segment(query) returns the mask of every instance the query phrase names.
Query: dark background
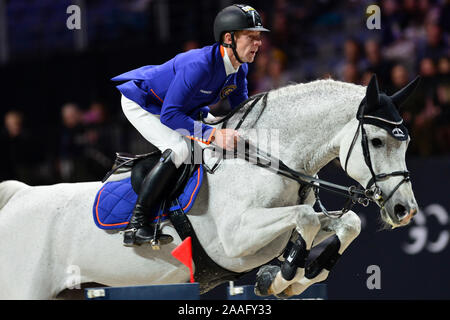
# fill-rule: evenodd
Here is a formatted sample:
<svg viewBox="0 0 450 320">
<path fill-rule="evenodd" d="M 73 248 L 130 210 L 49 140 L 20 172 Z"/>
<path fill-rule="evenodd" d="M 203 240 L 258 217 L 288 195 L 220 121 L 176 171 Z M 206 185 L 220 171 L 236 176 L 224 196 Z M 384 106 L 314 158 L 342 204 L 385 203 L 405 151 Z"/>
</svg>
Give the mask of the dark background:
<svg viewBox="0 0 450 320">
<path fill-rule="evenodd" d="M 320 78 L 329 78 L 365 85 L 371 74 L 376 73 L 383 91 L 391 95 L 419 74 L 423 80 L 414 95 L 403 108 L 402 113 L 412 139 L 407 156 L 408 167 L 411 172 L 414 191 L 426 222 L 422 226 L 416 217 L 411 225 L 398 230 L 380 231 L 377 208 L 354 208 L 365 222 L 362 232 L 338 263 L 328 279 L 329 297 L 335 299 L 446 299 L 450 298 L 449 249 L 448 242 L 440 252 L 433 253 L 425 248 L 413 256 L 404 252 L 403 246 L 415 242 L 411 237 L 417 229 L 428 233 L 429 241 L 436 241 L 442 231 L 449 230 L 448 218 L 442 226 L 431 212 L 429 205 L 438 204 L 444 208 L 447 218 L 449 210 L 448 183 L 450 176 L 450 85 L 449 40 L 450 0 L 396 0 L 374 1 L 381 8 L 381 30 L 369 30 L 366 26 L 366 9 L 373 1 L 307 1 L 276 0 L 272 1 L 246 1 L 261 13 L 264 23 L 272 32 L 266 35 L 255 63 L 251 64 L 248 78 L 251 95 L 295 82 L 305 82 Z M 122 1 L 42 0 L 0 0 L 0 97 L 1 137 L 0 180 L 16 179 L 33 185 L 100 180 L 112 165 L 116 151 L 148 153 L 148 145 L 126 120 L 121 111 L 119 93 L 109 79 L 116 75 L 144 65 L 162 63 L 183 51 L 214 43 L 212 26 L 216 13 L 233 1 L 147 0 Z M 82 13 L 81 30 L 69 30 L 65 23 L 70 16 L 65 10 L 72 4 L 79 5 Z M 366 285 L 368 265 L 379 265 L 381 272 L 381 290 L 369 290 Z M 343 183 L 351 183 L 332 162 L 320 174 L 321 178 Z M 322 197 L 326 206 L 335 210 L 343 204 L 342 200 L 323 193 Z M 207 296 L 214 297 L 224 295 L 224 284 Z M 254 273 L 235 284 L 254 283 Z M 71 110 L 71 114 L 63 116 L 63 110 Z"/>
</svg>

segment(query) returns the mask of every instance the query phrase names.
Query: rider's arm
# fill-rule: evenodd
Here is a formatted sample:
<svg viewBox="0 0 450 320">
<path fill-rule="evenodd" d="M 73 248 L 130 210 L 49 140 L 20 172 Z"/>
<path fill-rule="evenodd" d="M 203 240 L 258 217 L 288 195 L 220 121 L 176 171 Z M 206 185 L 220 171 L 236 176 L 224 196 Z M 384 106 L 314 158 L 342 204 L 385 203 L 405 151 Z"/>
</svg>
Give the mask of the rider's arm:
<svg viewBox="0 0 450 320">
<path fill-rule="evenodd" d="M 192 139 L 208 144 L 211 142 L 211 138 L 216 128 L 211 127 L 193 119 L 187 115 L 192 113 L 193 109 L 198 106 L 189 105 L 195 94 L 208 82 L 210 77 L 206 66 L 195 63 L 187 64 L 183 69 L 177 71 L 175 77 L 169 87 L 162 106 L 160 117 L 161 122 L 172 129 L 176 130 Z M 184 130 L 184 133 L 179 130 Z"/>
</svg>

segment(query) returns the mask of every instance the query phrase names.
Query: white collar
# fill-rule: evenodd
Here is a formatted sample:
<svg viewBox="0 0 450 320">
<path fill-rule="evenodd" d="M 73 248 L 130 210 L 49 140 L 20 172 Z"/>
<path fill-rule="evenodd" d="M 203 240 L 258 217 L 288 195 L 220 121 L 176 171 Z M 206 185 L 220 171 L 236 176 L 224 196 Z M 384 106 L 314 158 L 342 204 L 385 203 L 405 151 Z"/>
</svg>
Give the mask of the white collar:
<svg viewBox="0 0 450 320">
<path fill-rule="evenodd" d="M 227 52 L 226 48 L 224 48 L 224 55 L 223 57 L 226 74 L 227 76 L 233 73 L 234 73 L 238 72 L 239 68 L 239 65 L 235 70 L 227 53 Z"/>
</svg>

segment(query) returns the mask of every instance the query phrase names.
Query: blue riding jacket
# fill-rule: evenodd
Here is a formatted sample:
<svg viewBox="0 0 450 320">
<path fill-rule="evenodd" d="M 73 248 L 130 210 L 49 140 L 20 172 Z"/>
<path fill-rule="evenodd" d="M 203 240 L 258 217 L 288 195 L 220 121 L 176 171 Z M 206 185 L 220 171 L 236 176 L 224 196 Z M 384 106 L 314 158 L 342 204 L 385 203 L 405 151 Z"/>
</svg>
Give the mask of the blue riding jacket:
<svg viewBox="0 0 450 320">
<path fill-rule="evenodd" d="M 151 65 L 140 67 L 110 79 L 114 81 L 128 81 L 117 86 L 118 90 L 126 97 L 140 105 L 145 110 L 153 114 L 159 114 L 161 123 L 173 129 L 186 129 L 191 134 L 187 137 L 209 144 L 214 131 L 212 127 L 199 122 L 199 116 L 206 117 L 209 110 L 208 105 L 217 103 L 219 99 L 228 98 L 232 109 L 248 98 L 247 82 L 246 78 L 248 71 L 247 63 L 241 65 L 238 71 L 227 76 L 223 59 L 224 49 L 218 42 L 213 45 L 188 51 L 177 55 L 170 60 L 160 65 Z"/>
</svg>

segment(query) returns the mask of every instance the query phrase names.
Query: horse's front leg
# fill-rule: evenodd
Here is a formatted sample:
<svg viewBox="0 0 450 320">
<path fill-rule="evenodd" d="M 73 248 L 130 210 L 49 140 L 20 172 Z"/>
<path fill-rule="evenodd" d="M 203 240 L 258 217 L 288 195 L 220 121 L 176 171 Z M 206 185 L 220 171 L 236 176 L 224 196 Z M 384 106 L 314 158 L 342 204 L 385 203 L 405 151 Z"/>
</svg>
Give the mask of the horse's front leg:
<svg viewBox="0 0 450 320">
<path fill-rule="evenodd" d="M 294 295 L 298 295 L 305 291 L 308 287 L 315 283 L 323 281 L 328 277 L 329 273 L 340 257 L 354 239 L 359 235 L 361 228 L 361 223 L 360 219 L 353 211 L 349 211 L 339 219 L 328 218 L 321 213 L 321 221 L 322 225 L 321 230 L 314 242 L 315 246 L 333 233 L 335 234 L 331 242 L 325 248 L 316 259 L 311 262 L 306 268 L 304 277 L 291 285 L 278 296 L 283 297 L 288 297 Z"/>
<path fill-rule="evenodd" d="M 255 293 L 262 296 L 280 293 L 291 284 L 296 282 L 304 277 L 305 269 L 305 263 L 312 245 L 314 239 L 320 229 L 320 223 L 318 215 L 310 205 L 299 205 L 296 217 L 296 231 L 295 236 L 291 245 L 287 251 L 286 259 L 281 268 L 273 265 L 263 266 L 258 272 L 255 287 Z"/>
<path fill-rule="evenodd" d="M 218 221 L 221 226 L 218 230 L 218 235 L 226 255 L 231 258 L 248 256 L 256 254 L 259 250 L 270 244 L 274 239 L 295 229 L 303 238 L 308 249 L 311 247 L 314 238 L 320 228 L 320 222 L 318 216 L 313 210 L 311 206 L 305 205 L 295 205 L 297 206 L 269 208 L 252 208 L 240 213 L 231 213 L 222 220 Z"/>
</svg>

